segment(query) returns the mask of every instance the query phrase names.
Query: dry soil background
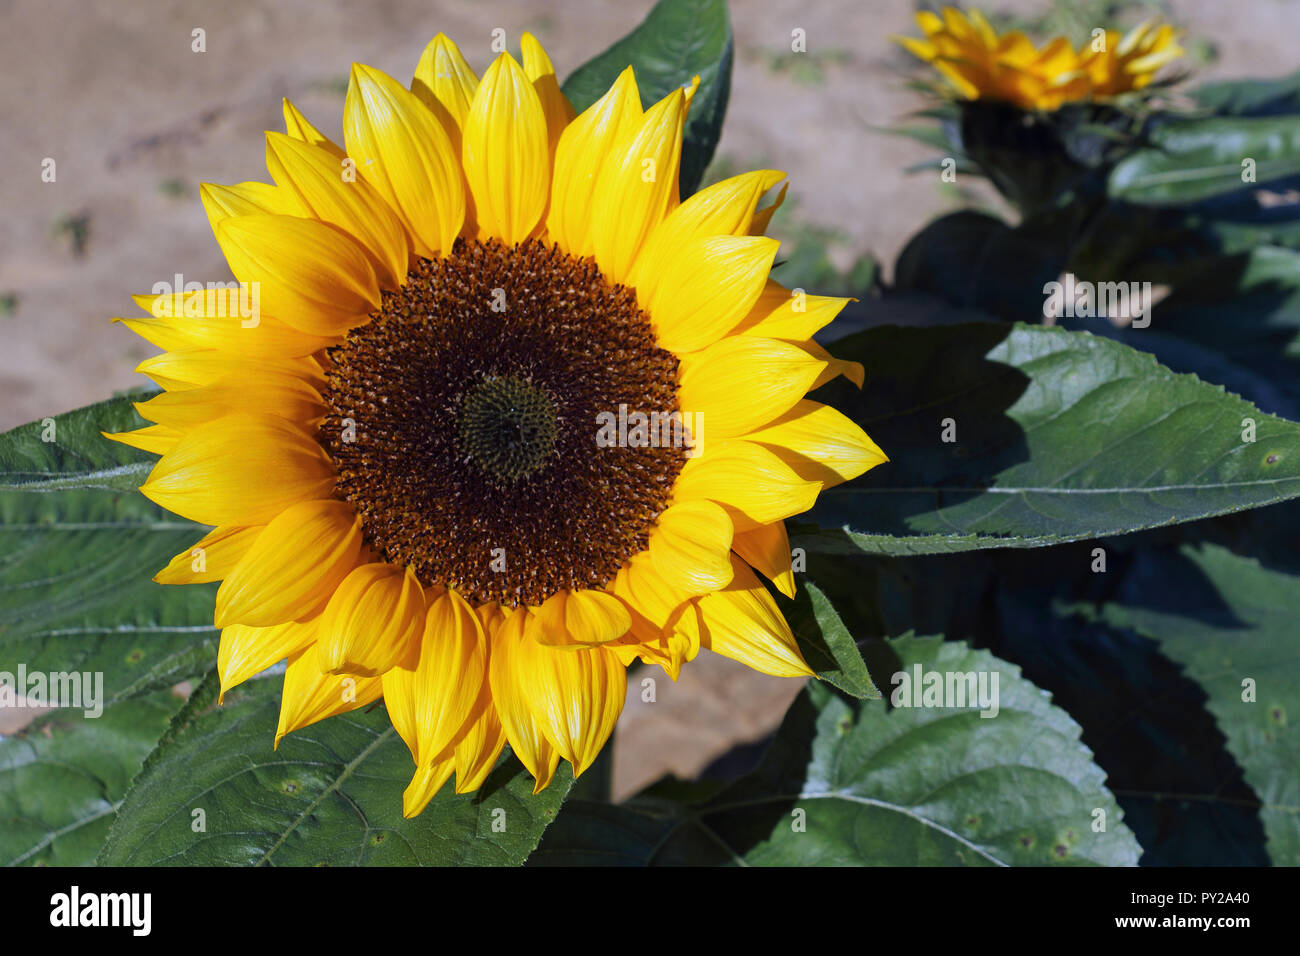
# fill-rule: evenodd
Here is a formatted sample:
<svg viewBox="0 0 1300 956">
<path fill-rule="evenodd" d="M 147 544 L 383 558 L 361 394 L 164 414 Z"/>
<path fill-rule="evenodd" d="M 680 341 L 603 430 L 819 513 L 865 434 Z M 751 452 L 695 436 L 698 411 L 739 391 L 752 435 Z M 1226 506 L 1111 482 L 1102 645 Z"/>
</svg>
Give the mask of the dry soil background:
<svg viewBox="0 0 1300 956">
<path fill-rule="evenodd" d="M 265 179 L 262 130 L 280 128 L 280 97 L 289 95 L 324 132 L 338 139 L 348 66 L 357 59 L 407 79 L 425 42 L 440 29 L 457 40 L 477 70 L 490 62 L 490 31 L 501 26 L 516 49 L 520 31 L 531 30 L 545 43 L 561 77 L 635 26 L 651 3 L 586 0 L 226 0 L 215 2 L 0 0 L 0 335 L 0 429 L 57 413 L 142 382 L 131 369 L 153 350 L 108 318 L 133 312 L 129 296 L 177 273 L 203 281 L 229 278 L 197 197 L 197 183 Z M 955 201 L 932 177 L 903 171 L 932 153 L 914 142 L 873 132 L 925 104 L 905 86 L 909 60 L 887 37 L 912 31 L 913 0 L 732 0 L 736 57 L 729 113 L 717 155 L 733 170 L 767 164 L 790 172 L 792 205 L 774 229 L 780 239 L 810 225 L 836 233 L 831 256 L 841 266 L 869 252 L 888 265 L 911 233 Z M 705 655 L 674 685 L 659 676 L 656 703 L 642 703 L 639 686 L 631 686 L 615 752 L 615 793 L 624 796 L 668 771 L 691 776 L 733 744 L 759 739 L 774 727 L 800 683 L 755 675 L 737 664 Z M 1300 26 L 1300 3 L 1289 0 L 1172 0 L 1162 5 L 1171 21 L 1213 45 L 1218 56 L 1197 67 L 1197 79 L 1292 72 Z M 990 0 L 984 8 L 1026 14 L 1043 10 L 1048 0 Z M 788 56 L 792 28 L 806 30 L 808 61 Z M 207 52 L 191 53 L 191 29 L 205 28 Z M 57 160 L 57 182 L 40 182 L 43 158 Z"/>
</svg>

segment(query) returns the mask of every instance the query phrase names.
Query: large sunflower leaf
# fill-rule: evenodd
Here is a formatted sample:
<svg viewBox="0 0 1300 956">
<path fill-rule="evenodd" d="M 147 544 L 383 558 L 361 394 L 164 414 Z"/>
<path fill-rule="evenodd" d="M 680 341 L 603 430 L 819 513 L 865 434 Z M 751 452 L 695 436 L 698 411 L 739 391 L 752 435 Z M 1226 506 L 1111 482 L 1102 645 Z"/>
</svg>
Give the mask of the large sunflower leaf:
<svg viewBox="0 0 1300 956">
<path fill-rule="evenodd" d="M 997 715 L 986 719 L 976 707 L 887 707 L 884 701 L 850 702 L 814 681 L 792 706 L 761 764 L 753 773 L 700 805 L 647 800 L 611 810 L 578 803 L 566 807 L 531 861 L 536 864 L 621 863 L 638 865 L 697 863 L 764 865 L 1133 865 L 1140 851 L 1087 748 L 1079 741 L 1079 726 L 1009 664 L 987 653 L 935 638 L 902 637 L 887 643 L 900 673 L 983 674 L 998 674 Z"/>
<path fill-rule="evenodd" d="M 1294 625 L 1300 612 L 1300 580 L 1295 575 L 1261 566 L 1257 560 L 1209 543 L 1172 549 L 1149 549 L 1137 552 L 1115 602 L 1106 604 L 1102 613 L 1109 623 L 1130 627 L 1156 640 L 1164 654 L 1183 665 L 1186 676 L 1203 688 L 1228 750 L 1242 767 L 1245 779 L 1260 799 L 1260 815 L 1267 837 L 1267 850 L 1275 865 L 1300 866 L 1300 733 L 1295 720 L 1300 711 L 1300 646 Z"/>
<path fill-rule="evenodd" d="M 1296 531 L 1287 516 L 1300 514 L 1300 501 L 1277 506 L 1157 531 L 1045 549 L 1003 549 L 950 555 L 906 558 L 871 555 L 809 556 L 809 573 L 834 601 L 837 613 L 854 634 L 946 633 L 950 640 L 965 640 L 1021 667 L 1022 676 L 1052 695 L 1053 702 L 1082 726 L 1082 740 L 1092 752 L 1143 851 L 1142 865 L 1267 865 L 1268 858 L 1257 799 L 1208 708 L 1206 692 L 1148 636 L 1095 619 L 1096 605 L 1111 600 L 1137 554 L 1168 539 L 1181 541 L 1218 531 L 1255 554 L 1266 550 L 1258 530 L 1246 531 L 1247 518 L 1272 528 L 1279 544 L 1295 541 Z M 1214 588 L 1192 566 L 1162 568 L 1164 593 L 1214 594 Z M 1108 564 L 1099 568 L 1095 548 L 1103 545 Z"/>
<path fill-rule="evenodd" d="M 790 528 L 792 544 L 823 551 L 925 554 L 993 547 L 1033 547 L 1145 529 L 1266 505 L 1300 495 L 1300 425 L 1264 414 L 1253 405 L 1191 375 L 1174 375 L 1147 355 L 1114 341 L 1055 328 L 985 323 L 926 328 L 879 327 L 838 341 L 833 348 L 839 357 L 861 361 L 867 369 L 863 390 L 839 382 L 820 394 L 860 424 L 893 459 L 855 480 L 823 492 L 813 510 Z M 1253 423 L 1255 442 L 1248 441 L 1247 418 Z"/>
<path fill-rule="evenodd" d="M 132 397 L 120 397 L 0 434 L 0 672 L 15 673 L 21 664 L 30 672 L 70 671 L 103 672 L 106 704 L 144 694 L 205 672 L 215 657 L 216 635 L 211 623 L 215 585 L 165 587 L 152 582 L 152 575 L 203 535 L 205 528 L 164 512 L 136 491 L 153 466 L 154 456 L 105 439 L 99 432 L 125 431 L 145 425 L 131 406 Z"/>
<path fill-rule="evenodd" d="M 16 734 L 0 738 L 0 865 L 38 865 L 77 866 L 93 864 L 131 781 L 185 700 L 169 691 L 160 691 L 107 706 L 99 716 L 88 716 L 80 711 L 62 709 L 43 715 Z"/>
<path fill-rule="evenodd" d="M 1199 104 L 1220 114 L 1239 116 L 1274 116 L 1300 113 L 1300 72 L 1274 79 L 1253 79 L 1222 81 L 1206 84 L 1191 91 L 1191 95 Z"/>
<path fill-rule="evenodd" d="M 332 717 L 284 737 L 277 750 L 272 748 L 279 707 L 281 680 L 266 678 L 250 681 L 226 695 L 224 706 L 215 709 L 215 685 L 206 681 L 149 759 L 121 806 L 98 863 L 110 865 L 518 865 L 532 852 L 573 782 L 566 763 L 547 790 L 533 796 L 533 779 L 511 755 L 503 759 L 476 794 L 455 795 L 449 782 L 418 817 L 409 820 L 402 817 L 402 795 L 415 769 L 409 752 L 381 706 Z"/>
<path fill-rule="evenodd" d="M 1245 255 L 1218 260 L 1197 276 L 1179 284 L 1161 306 L 1161 324 L 1168 332 L 1196 343 L 1226 359 L 1241 365 L 1293 402 L 1300 402 L 1300 251 L 1261 244 Z"/>
<path fill-rule="evenodd" d="M 1259 352 L 1259 364 L 1250 364 L 1236 359 L 1248 351 L 1243 348 L 1234 353 L 1205 345 L 1184 334 L 1184 328 L 1180 326 L 1177 334 L 1146 329 L 1136 330 L 1115 326 L 1105 318 L 1071 320 L 1061 323 L 1063 327 L 1087 332 L 1118 341 L 1152 355 L 1160 364 L 1176 372 L 1190 373 L 1219 385 L 1256 405 L 1266 412 L 1294 421 L 1300 418 L 1300 403 L 1297 399 L 1296 383 L 1282 380 L 1288 373 L 1288 357 L 1281 351 Z M 1250 326 L 1263 317 L 1252 314 L 1249 305 L 1235 306 L 1235 302 L 1197 303 L 1194 310 L 1205 315 L 1215 304 L 1220 307 L 1220 315 L 1231 315 L 1244 337 L 1250 334 Z M 1278 379 L 1265 374 L 1266 370 L 1278 373 Z"/>
<path fill-rule="evenodd" d="M 729 95 L 733 53 L 731 30 L 725 0 L 659 0 L 643 22 L 626 36 L 573 72 L 563 84 L 563 90 L 579 113 L 600 98 L 629 64 L 633 67 L 643 106 L 650 107 L 676 88 L 690 84 L 696 74 L 702 83 L 694 98 L 684 132 L 679 191 L 684 199 L 695 191 L 713 155 L 720 133 Z"/>
<path fill-rule="evenodd" d="M 1138 203 L 1167 204 L 1192 203 L 1285 177 L 1300 175 L 1300 115 L 1250 117 L 1217 117 L 1170 120 L 1153 131 L 1151 145 L 1133 152 L 1111 169 L 1107 189 L 1111 198 Z M 1246 159 L 1254 162 L 1252 167 L 1242 167 Z M 1248 168 L 1251 174 L 1249 179 L 1242 178 Z"/>
</svg>

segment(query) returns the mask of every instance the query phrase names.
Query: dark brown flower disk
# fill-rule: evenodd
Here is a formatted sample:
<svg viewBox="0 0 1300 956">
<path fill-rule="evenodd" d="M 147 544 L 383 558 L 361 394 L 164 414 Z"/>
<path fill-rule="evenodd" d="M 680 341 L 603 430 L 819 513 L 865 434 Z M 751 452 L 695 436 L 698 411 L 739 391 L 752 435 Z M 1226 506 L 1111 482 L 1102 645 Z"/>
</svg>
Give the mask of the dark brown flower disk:
<svg viewBox="0 0 1300 956">
<path fill-rule="evenodd" d="M 627 558 L 642 550 L 685 459 L 683 448 L 598 446 L 598 413 L 620 410 L 667 413 L 677 410 L 677 359 L 657 346 L 648 318 L 637 306 L 634 290 L 609 284 L 590 258 L 578 260 L 533 239 L 512 248 L 501 243 L 458 240 L 448 259 L 420 261 L 399 291 L 383 293 L 382 308 L 332 350 L 325 398 L 331 409 L 321 427 L 321 440 L 339 468 L 338 493 L 357 507 L 367 543 L 388 562 L 414 567 L 422 583 L 453 587 L 470 601 L 537 605 L 559 590 L 597 587 L 610 582 Z M 355 440 L 345 442 L 345 419 L 354 421 Z"/>
</svg>

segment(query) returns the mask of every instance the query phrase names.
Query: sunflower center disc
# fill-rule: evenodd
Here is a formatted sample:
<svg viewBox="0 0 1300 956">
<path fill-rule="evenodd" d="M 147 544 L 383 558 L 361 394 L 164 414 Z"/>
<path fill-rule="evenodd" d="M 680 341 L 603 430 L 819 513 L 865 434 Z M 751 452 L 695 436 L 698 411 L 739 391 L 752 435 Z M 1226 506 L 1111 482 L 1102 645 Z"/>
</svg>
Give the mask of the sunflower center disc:
<svg viewBox="0 0 1300 956">
<path fill-rule="evenodd" d="M 509 248 L 500 242 L 458 241 L 447 259 L 419 261 L 400 289 L 386 293 L 371 321 L 350 331 L 342 344 L 331 349 L 321 441 L 339 468 L 337 494 L 357 507 L 366 543 L 389 563 L 414 567 L 423 584 L 453 587 L 473 603 L 538 604 L 560 590 L 599 587 L 609 583 L 626 560 L 646 547 L 651 527 L 664 507 L 687 452 L 679 442 L 597 442 L 601 422 L 631 411 L 667 416 L 677 411 L 677 359 L 657 345 L 647 316 L 639 310 L 633 289 L 610 285 L 590 259 L 576 259 L 533 239 Z"/>
<path fill-rule="evenodd" d="M 474 461 L 490 476 L 502 481 L 512 483 L 542 467 L 555 449 L 557 423 L 554 404 L 545 390 L 519 378 L 509 376 L 484 380 L 463 398 L 459 419 L 458 446 L 459 452 Z"/>
</svg>

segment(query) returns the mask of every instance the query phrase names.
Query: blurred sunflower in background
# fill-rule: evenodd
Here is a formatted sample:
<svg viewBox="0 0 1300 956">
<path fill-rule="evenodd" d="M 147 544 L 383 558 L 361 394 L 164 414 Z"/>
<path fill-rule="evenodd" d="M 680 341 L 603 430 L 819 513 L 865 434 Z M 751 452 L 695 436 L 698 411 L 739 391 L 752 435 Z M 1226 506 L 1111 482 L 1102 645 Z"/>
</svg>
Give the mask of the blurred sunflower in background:
<svg viewBox="0 0 1300 956">
<path fill-rule="evenodd" d="M 840 373 L 861 384 L 862 366 L 835 360 L 810 339 L 849 301 L 794 293 L 768 278 L 779 243 L 762 235 L 779 201 L 759 206 L 785 174 L 767 169 L 730 178 L 680 202 L 677 187 L 683 128 L 695 87 L 679 89 L 644 111 L 630 66 L 600 100 L 576 118 L 541 45 L 524 33 L 521 63 L 502 53 L 478 79 L 452 41 L 439 34 L 425 50 L 409 89 L 367 65 L 352 68 L 340 148 L 285 101 L 286 132 L 266 135 L 271 184 L 205 185 L 201 194 L 219 244 L 242 288 L 259 290 L 255 320 L 200 291 L 135 297 L 148 316 L 119 320 L 166 352 L 139 365 L 165 391 L 136 407 L 151 426 L 111 437 L 162 456 L 141 490 L 157 504 L 215 529 L 156 576 L 164 584 L 222 580 L 215 605 L 222 693 L 287 657 L 278 735 L 381 698 L 417 764 L 403 812 L 417 815 L 454 772 L 458 793 L 479 788 L 507 742 L 543 789 L 565 758 L 580 775 L 606 743 L 624 703 L 627 667 L 638 658 L 673 677 L 704 647 L 776 676 L 809 676 L 791 631 L 755 570 L 788 595 L 795 589 L 783 520 L 809 509 L 822 488 L 857 476 L 886 458 L 857 425 L 804 395 Z"/>
<path fill-rule="evenodd" d="M 958 97 L 968 100 L 991 100 L 1005 102 L 1030 111 L 1053 111 L 1065 104 L 1085 100 L 1104 100 L 1146 88 L 1163 66 L 1184 55 L 1171 26 L 1144 22 L 1123 35 L 1113 30 L 1100 31 L 1076 50 L 1065 36 L 1058 36 L 1038 48 L 1021 30 L 998 34 L 978 9 L 965 14 L 952 7 L 944 7 L 941 15 L 928 11 L 917 12 L 916 20 L 926 39 L 899 37 L 893 38 L 919 58 L 935 67 Z"/>
</svg>

